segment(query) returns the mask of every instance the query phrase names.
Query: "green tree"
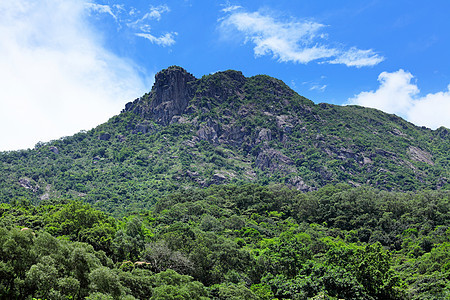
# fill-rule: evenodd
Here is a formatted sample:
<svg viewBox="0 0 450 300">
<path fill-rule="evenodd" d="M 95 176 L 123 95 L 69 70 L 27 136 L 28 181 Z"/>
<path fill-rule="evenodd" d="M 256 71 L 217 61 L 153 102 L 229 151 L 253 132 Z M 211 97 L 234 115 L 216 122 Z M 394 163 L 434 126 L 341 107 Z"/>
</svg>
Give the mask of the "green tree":
<svg viewBox="0 0 450 300">
<path fill-rule="evenodd" d="M 124 290 L 120 282 L 119 278 L 115 272 L 107 267 L 102 266 L 90 272 L 89 277 L 90 284 L 89 285 L 90 290 L 102 293 L 111 295 L 115 299 L 119 299 L 124 292 Z"/>
</svg>

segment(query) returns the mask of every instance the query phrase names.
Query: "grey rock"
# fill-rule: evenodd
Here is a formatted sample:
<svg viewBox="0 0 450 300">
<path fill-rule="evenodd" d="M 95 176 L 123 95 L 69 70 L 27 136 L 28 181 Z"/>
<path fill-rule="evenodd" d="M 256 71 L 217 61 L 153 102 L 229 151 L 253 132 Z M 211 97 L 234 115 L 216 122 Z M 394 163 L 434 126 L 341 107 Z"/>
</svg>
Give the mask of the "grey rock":
<svg viewBox="0 0 450 300">
<path fill-rule="evenodd" d="M 157 130 L 155 126 L 151 123 L 147 121 L 144 121 L 144 122 L 137 124 L 135 128 L 132 132 L 135 133 L 139 133 L 137 132 L 144 133 L 155 133 Z"/>
<path fill-rule="evenodd" d="M 103 133 L 99 135 L 99 140 L 108 141 L 111 137 L 112 136 L 108 133 Z"/>
<path fill-rule="evenodd" d="M 260 143 L 264 141 L 271 141 L 272 139 L 272 134 L 270 129 L 264 128 L 259 131 L 258 137 L 256 141 L 256 143 Z"/>
<path fill-rule="evenodd" d="M 306 192 L 314 190 L 311 186 L 307 185 L 300 176 L 295 176 L 291 178 L 290 178 L 288 182 L 288 185 L 298 190 Z"/>
<path fill-rule="evenodd" d="M 213 129 L 215 128 L 211 127 L 204 125 L 206 126 L 201 126 L 199 130 L 197 132 L 197 136 L 202 140 L 206 140 L 214 142 L 217 142 L 217 132 Z"/>
<path fill-rule="evenodd" d="M 414 146 L 410 146 L 408 149 L 408 153 L 411 159 L 415 161 L 422 162 L 423 162 L 430 165 L 434 165 L 434 163 L 432 160 L 432 155 L 428 152 Z"/>
<path fill-rule="evenodd" d="M 40 188 L 39 185 L 32 180 L 28 178 L 20 178 L 18 184 L 26 189 L 29 189 L 33 191 L 33 192 L 37 192 L 39 189 Z"/>
<path fill-rule="evenodd" d="M 264 149 L 260 151 L 255 161 L 255 165 L 263 171 L 267 170 L 273 173 L 273 172 L 277 171 L 281 171 L 285 173 L 289 173 L 294 171 L 294 168 L 290 165 L 294 164 L 290 158 L 283 154 L 278 150 L 271 148 L 267 148 L 269 149 Z"/>
<path fill-rule="evenodd" d="M 151 113 L 156 122 L 164 125 L 168 125 L 172 119 L 173 116 L 182 114 L 187 107 L 190 99 L 193 97 L 193 90 L 188 83 L 197 80 L 193 75 L 187 72 L 183 69 L 179 67 L 171 67 L 156 74 L 155 79 L 155 83 L 152 90 L 153 92 L 153 97 L 150 105 Z"/>
<path fill-rule="evenodd" d="M 50 146 L 49 149 L 50 151 L 56 154 L 59 154 L 59 149 L 55 146 Z"/>
</svg>

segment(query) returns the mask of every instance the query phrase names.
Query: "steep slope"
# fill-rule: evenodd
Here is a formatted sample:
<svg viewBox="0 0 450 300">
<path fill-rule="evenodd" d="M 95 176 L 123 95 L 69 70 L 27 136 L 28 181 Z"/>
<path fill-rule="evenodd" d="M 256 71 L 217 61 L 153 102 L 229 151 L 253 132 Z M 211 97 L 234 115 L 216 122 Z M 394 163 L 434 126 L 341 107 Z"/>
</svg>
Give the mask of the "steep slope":
<svg viewBox="0 0 450 300">
<path fill-rule="evenodd" d="M 344 107 L 327 104 L 315 105 L 312 101 L 300 96 L 279 80 L 263 75 L 247 78 L 237 71 L 220 72 L 197 79 L 180 67 L 174 66 L 157 73 L 152 91 L 127 104 L 122 112 L 97 128 L 55 141 L 37 144 L 34 150 L 0 153 L 0 201 L 7 202 L 24 197 L 36 202 L 53 198 L 81 197 L 103 209 L 119 213 L 152 205 L 157 197 L 170 191 L 233 182 L 254 182 L 262 184 L 280 183 L 304 191 L 314 190 L 329 183 L 345 182 L 356 186 L 367 185 L 390 190 L 448 189 L 450 172 L 450 133 L 445 127 L 434 130 L 415 126 L 398 117 L 376 110 L 353 106 Z"/>
</svg>

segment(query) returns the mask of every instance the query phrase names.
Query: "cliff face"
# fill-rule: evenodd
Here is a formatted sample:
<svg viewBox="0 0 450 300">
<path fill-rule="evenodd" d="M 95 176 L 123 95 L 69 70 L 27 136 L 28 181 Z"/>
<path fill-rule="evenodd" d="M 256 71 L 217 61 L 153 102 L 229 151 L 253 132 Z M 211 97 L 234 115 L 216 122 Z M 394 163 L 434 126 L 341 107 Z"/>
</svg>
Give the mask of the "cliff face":
<svg viewBox="0 0 450 300">
<path fill-rule="evenodd" d="M 132 103 L 128 103 L 125 108 L 125 111 L 132 111 L 140 115 L 145 118 L 149 118 L 162 125 L 168 125 L 175 115 L 180 115 L 185 112 L 189 102 L 192 98 L 194 89 L 191 85 L 197 80 L 194 76 L 180 67 L 174 66 L 156 73 L 155 82 L 148 98 L 142 99 L 138 99 Z"/>
<path fill-rule="evenodd" d="M 185 110 L 193 96 L 193 89 L 191 85 L 196 79 L 195 77 L 181 68 L 174 67 L 174 68 L 164 70 L 158 73 L 155 78 L 155 84 L 153 88 L 153 92 L 154 94 L 150 106 L 153 117 L 157 123 L 166 125 L 169 124 L 173 116 L 182 114 Z"/>
</svg>

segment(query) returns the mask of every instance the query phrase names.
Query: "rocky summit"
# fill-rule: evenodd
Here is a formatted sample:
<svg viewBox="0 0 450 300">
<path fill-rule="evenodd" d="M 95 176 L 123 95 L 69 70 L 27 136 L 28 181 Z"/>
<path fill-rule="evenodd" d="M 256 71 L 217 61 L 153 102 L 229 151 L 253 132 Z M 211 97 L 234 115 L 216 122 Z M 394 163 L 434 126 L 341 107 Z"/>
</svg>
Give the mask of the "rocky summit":
<svg viewBox="0 0 450 300">
<path fill-rule="evenodd" d="M 144 104 L 140 99 L 136 100 L 135 102 L 126 104 L 124 111 L 131 111 L 145 118 L 149 118 L 162 125 L 168 125 L 174 116 L 183 114 L 188 106 L 190 99 L 192 99 L 194 90 L 192 84 L 196 79 L 193 75 L 187 72 L 183 69 L 179 67 L 171 67 L 156 74 L 155 79 L 155 83 L 152 89 L 151 99 Z"/>
<path fill-rule="evenodd" d="M 246 77 L 239 71 L 229 70 L 197 78 L 179 66 L 172 66 L 156 74 L 154 84 L 150 92 L 127 104 L 122 112 L 94 129 L 47 143 L 39 143 L 33 150 L 4 153 L 0 154 L 2 177 L 0 181 L 0 200 L 6 202 L 17 195 L 29 197 L 38 202 L 47 199 L 64 197 L 79 198 L 105 207 L 105 202 L 112 202 L 108 210 L 115 211 L 150 206 L 159 196 L 172 191 L 209 186 L 215 184 L 252 182 L 263 185 L 281 184 L 302 191 L 312 191 L 329 184 L 345 183 L 354 186 L 370 186 L 385 190 L 410 191 L 421 189 L 446 189 L 450 187 L 449 129 L 442 127 L 436 130 L 416 126 L 396 116 L 372 109 L 355 106 L 339 106 L 323 103 L 317 104 L 299 95 L 280 80 L 264 75 Z"/>
</svg>

